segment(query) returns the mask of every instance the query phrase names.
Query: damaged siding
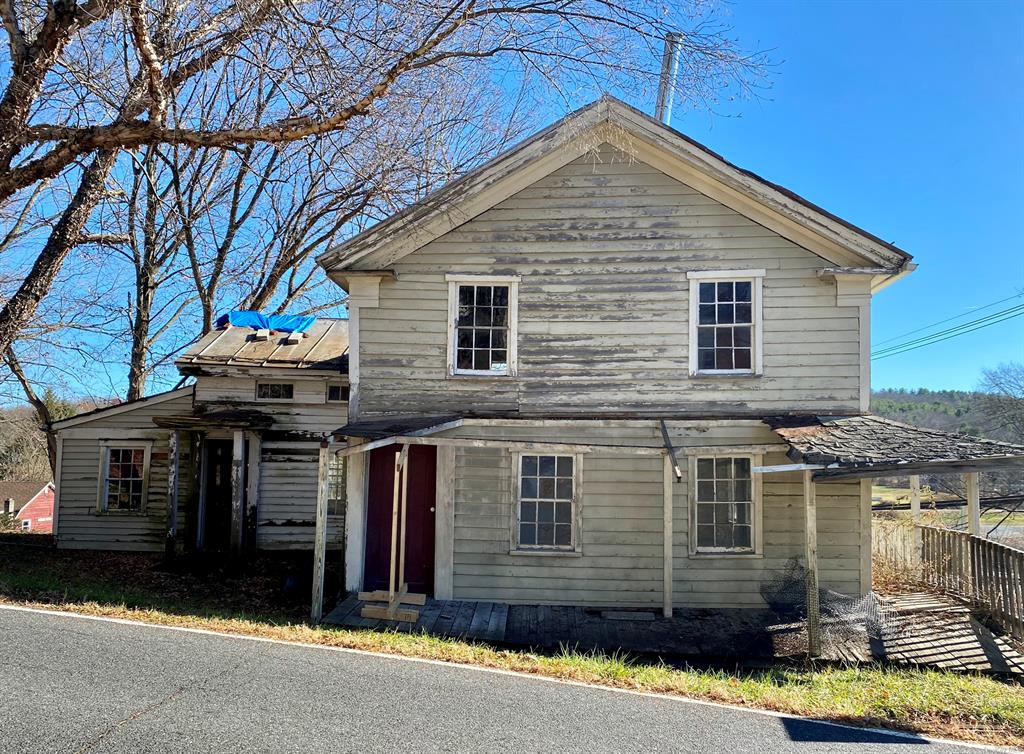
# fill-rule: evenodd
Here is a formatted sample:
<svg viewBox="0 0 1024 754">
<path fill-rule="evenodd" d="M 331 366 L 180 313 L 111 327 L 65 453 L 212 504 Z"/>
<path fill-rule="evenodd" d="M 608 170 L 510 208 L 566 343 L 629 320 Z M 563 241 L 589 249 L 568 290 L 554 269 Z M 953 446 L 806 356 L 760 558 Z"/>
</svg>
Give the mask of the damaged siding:
<svg viewBox="0 0 1024 754">
<path fill-rule="evenodd" d="M 273 427 L 261 432 L 259 495 L 257 522 L 257 547 L 261 549 L 312 549 L 315 533 L 315 522 L 319 445 L 321 437 L 347 422 L 347 406 L 343 402 L 326 402 L 326 385 L 341 380 L 341 375 L 302 375 L 293 370 L 282 370 L 280 375 L 257 378 L 263 382 L 286 382 L 294 385 L 294 398 L 290 401 L 255 401 L 256 376 L 203 375 L 197 379 L 196 402 L 214 408 L 233 408 L 260 411 L 273 417 Z M 344 535 L 344 515 L 328 517 L 328 547 L 342 547 Z"/>
<path fill-rule="evenodd" d="M 663 459 L 602 450 L 583 454 L 581 508 L 582 556 L 510 554 L 514 499 L 513 453 L 493 448 L 457 448 L 454 490 L 454 598 L 534 603 L 661 607 L 663 580 Z M 673 602 L 678 607 L 762 607 L 761 586 L 779 577 L 793 558 L 803 561 L 804 545 L 801 479 L 795 475 L 767 475 L 763 482 L 763 553 L 756 557 L 689 556 L 689 481 L 684 463 L 684 480 L 673 484 Z M 819 566 L 822 586 L 849 594 L 860 594 L 860 487 L 855 483 L 818 485 Z M 660 430 L 652 423 L 595 422 L 578 426 L 469 426 L 450 432 L 446 436 L 575 443 L 661 446 Z M 784 460 L 784 447 L 763 424 L 749 422 L 701 427 L 669 423 L 670 435 L 679 452 L 778 445 L 779 451 L 764 454 L 766 464 Z"/>
<path fill-rule="evenodd" d="M 598 165 L 590 155 L 576 160 L 394 264 L 398 279 L 380 285 L 380 306 L 360 308 L 361 411 L 367 415 L 386 411 L 414 413 L 459 411 L 469 404 L 478 412 L 590 414 L 596 411 L 730 414 L 798 410 L 806 412 L 856 412 L 859 407 L 859 312 L 857 307 L 837 307 L 834 284 L 818 279 L 816 271 L 827 264 L 820 258 L 650 166 L 603 145 Z M 688 271 L 706 269 L 764 269 L 764 376 L 753 378 L 692 378 L 688 376 Z M 446 378 L 448 274 L 520 275 L 518 378 Z"/>
<path fill-rule="evenodd" d="M 166 539 L 167 515 L 169 432 L 154 426 L 153 417 L 191 413 L 192 395 L 187 395 L 154 404 L 145 404 L 112 416 L 102 416 L 59 432 L 63 444 L 58 505 L 58 545 L 63 548 L 150 551 L 163 551 Z M 100 513 L 97 507 L 102 440 L 130 442 L 143 439 L 153 441 L 145 511 L 138 513 L 116 512 Z M 188 529 L 187 514 L 191 492 L 190 485 L 181 484 L 179 488 L 178 528 L 180 533 Z M 188 442 L 182 442 L 180 464 L 182 479 L 190 478 L 192 461 Z"/>
</svg>

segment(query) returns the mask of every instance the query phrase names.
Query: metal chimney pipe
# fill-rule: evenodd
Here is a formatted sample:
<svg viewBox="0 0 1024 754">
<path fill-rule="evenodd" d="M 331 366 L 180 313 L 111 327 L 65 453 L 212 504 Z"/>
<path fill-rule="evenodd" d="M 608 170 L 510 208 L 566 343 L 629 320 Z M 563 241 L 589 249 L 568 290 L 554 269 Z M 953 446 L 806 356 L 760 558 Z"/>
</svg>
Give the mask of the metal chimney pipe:
<svg viewBox="0 0 1024 754">
<path fill-rule="evenodd" d="M 674 85 L 678 73 L 679 59 L 679 48 L 682 35 L 671 31 L 666 37 L 659 83 L 659 87 L 655 117 L 666 125 L 670 124 L 674 96 Z"/>
</svg>

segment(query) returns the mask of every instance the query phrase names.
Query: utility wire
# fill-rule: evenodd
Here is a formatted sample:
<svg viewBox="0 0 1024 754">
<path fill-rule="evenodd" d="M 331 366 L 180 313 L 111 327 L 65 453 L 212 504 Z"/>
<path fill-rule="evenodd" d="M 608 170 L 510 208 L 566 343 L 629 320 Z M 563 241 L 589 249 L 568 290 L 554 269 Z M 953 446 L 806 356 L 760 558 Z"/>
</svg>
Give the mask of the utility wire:
<svg viewBox="0 0 1024 754">
<path fill-rule="evenodd" d="M 875 351 L 872 356 L 880 356 L 890 351 L 901 350 L 908 346 L 915 345 L 969 328 L 982 323 L 1001 318 L 1007 315 L 1024 311 L 1024 304 L 1020 304 L 989 315 L 919 338 L 907 341 Z"/>
<path fill-rule="evenodd" d="M 887 358 L 887 357 L 911 351 L 978 330 L 983 329 L 992 325 L 1007 321 L 1024 315 L 1024 309 L 995 320 L 986 322 L 969 329 L 951 333 L 951 334 L 899 350 L 892 350 L 881 355 L 877 356 L 872 356 L 872 360 Z"/>
<path fill-rule="evenodd" d="M 880 346 L 898 339 L 921 332 L 951 321 L 975 314 L 979 312 L 1005 302 L 1024 296 L 1024 291 L 1005 298 L 979 307 L 971 309 L 971 310 L 930 324 L 878 342 L 874 345 Z"/>
</svg>

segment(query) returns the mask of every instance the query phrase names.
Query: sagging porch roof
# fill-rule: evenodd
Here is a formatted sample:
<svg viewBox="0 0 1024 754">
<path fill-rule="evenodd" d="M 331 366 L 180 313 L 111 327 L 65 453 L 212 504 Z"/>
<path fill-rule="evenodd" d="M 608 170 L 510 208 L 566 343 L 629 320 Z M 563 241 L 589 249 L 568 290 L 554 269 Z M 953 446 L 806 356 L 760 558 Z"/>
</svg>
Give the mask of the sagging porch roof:
<svg viewBox="0 0 1024 754">
<path fill-rule="evenodd" d="M 267 429 L 273 425 L 273 417 L 258 410 L 240 409 L 220 409 L 222 410 L 200 411 L 190 415 L 158 416 L 153 418 L 154 425 L 166 429 L 187 430 L 246 429 Z"/>
<path fill-rule="evenodd" d="M 820 467 L 814 478 L 864 478 L 895 474 L 906 475 L 924 472 L 960 473 L 994 469 L 1020 465 L 1024 468 L 1024 446 L 973 437 L 968 435 L 916 427 L 876 416 L 816 416 L 812 417 L 776 416 L 763 420 L 791 447 L 787 454 L 794 462 Z"/>
<path fill-rule="evenodd" d="M 453 422 L 459 421 L 463 417 L 455 415 L 398 415 L 363 421 L 351 422 L 331 433 L 337 438 L 346 438 L 353 437 L 371 440 L 383 439 L 388 437 L 409 435 L 422 432 L 435 427 L 446 426 Z"/>
</svg>

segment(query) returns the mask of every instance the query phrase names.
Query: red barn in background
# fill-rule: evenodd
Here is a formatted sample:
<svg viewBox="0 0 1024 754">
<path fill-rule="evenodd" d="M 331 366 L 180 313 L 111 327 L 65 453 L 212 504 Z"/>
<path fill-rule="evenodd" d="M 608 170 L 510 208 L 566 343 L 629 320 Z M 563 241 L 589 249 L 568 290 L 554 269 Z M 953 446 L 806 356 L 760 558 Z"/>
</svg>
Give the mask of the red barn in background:
<svg viewBox="0 0 1024 754">
<path fill-rule="evenodd" d="M 55 491 L 53 482 L 0 482 L 0 513 L 13 514 L 20 523 L 22 530 L 38 533 L 53 533 L 53 523 Z"/>
</svg>

